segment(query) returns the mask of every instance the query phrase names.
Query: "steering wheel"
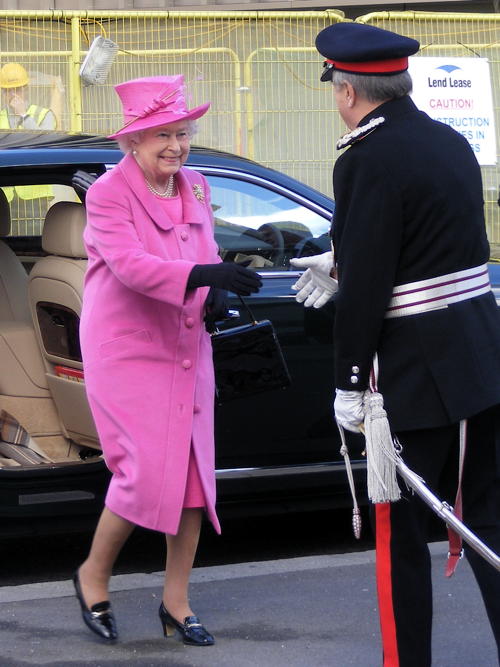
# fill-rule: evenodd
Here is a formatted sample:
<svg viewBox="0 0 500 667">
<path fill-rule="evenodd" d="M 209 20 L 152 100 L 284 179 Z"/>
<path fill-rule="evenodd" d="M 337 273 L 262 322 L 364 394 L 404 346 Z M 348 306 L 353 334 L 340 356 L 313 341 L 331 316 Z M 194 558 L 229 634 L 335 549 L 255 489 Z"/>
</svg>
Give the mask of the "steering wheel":
<svg viewBox="0 0 500 667">
<path fill-rule="evenodd" d="M 265 242 L 272 246 L 273 249 L 272 254 L 272 258 L 274 266 L 279 267 L 283 266 L 285 255 L 285 246 L 284 237 L 280 229 L 271 223 L 265 223 L 258 228 L 257 230 L 260 234 Z"/>
</svg>

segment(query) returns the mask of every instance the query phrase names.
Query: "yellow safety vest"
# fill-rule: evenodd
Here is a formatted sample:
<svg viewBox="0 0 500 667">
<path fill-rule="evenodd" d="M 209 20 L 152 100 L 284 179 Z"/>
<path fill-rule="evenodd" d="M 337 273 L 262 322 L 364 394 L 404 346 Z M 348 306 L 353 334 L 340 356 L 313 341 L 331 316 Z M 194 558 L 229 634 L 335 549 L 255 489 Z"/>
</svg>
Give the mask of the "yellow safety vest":
<svg viewBox="0 0 500 667">
<path fill-rule="evenodd" d="M 53 188 L 49 185 L 33 186 L 26 186 L 4 187 L 3 189 L 9 202 L 14 198 L 14 191 L 20 199 L 29 200 L 40 198 L 48 198 L 53 197 Z M 50 109 L 38 107 L 31 104 L 26 113 L 34 119 L 38 126 L 43 121 Z M 0 130 L 6 130 L 10 129 L 8 113 L 5 108 L 0 111 Z M 37 115 L 37 109 L 40 109 L 39 113 Z"/>
</svg>

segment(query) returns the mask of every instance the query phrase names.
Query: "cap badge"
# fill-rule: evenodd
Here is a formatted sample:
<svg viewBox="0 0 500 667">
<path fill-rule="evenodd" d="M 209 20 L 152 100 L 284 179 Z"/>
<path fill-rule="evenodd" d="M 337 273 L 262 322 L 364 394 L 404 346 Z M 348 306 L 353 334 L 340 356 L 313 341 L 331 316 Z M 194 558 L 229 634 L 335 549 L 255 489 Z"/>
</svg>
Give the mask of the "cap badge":
<svg viewBox="0 0 500 667">
<path fill-rule="evenodd" d="M 379 126 L 385 122 L 385 117 L 379 117 L 370 120 L 369 122 L 364 125 L 358 127 L 351 132 L 345 135 L 338 140 L 336 147 L 339 150 L 356 142 L 362 139 Z"/>
<path fill-rule="evenodd" d="M 205 200 L 205 194 L 203 188 L 203 186 L 199 184 L 194 184 L 192 188 L 195 198 L 202 202 Z"/>
</svg>

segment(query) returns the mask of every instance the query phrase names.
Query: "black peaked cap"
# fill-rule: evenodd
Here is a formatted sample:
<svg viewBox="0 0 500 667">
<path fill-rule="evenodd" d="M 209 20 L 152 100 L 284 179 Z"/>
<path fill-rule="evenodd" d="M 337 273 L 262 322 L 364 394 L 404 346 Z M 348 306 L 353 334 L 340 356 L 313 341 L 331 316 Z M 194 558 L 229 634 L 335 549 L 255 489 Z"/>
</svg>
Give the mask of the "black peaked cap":
<svg viewBox="0 0 500 667">
<path fill-rule="evenodd" d="M 411 38 L 367 24 L 351 22 L 333 24 L 325 28 L 317 35 L 315 43 L 317 49 L 327 60 L 321 80 L 326 81 L 331 80 L 333 69 L 350 72 L 379 75 L 395 74 L 406 70 L 408 66 L 407 61 L 408 56 L 415 54 L 420 46 L 419 42 Z"/>
</svg>

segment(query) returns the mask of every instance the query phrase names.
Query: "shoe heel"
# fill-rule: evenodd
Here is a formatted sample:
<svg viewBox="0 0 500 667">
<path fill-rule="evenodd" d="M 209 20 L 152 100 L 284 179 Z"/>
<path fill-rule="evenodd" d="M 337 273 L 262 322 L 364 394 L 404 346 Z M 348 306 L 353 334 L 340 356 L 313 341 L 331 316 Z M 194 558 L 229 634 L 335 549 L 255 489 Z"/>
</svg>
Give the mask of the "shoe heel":
<svg viewBox="0 0 500 667">
<path fill-rule="evenodd" d="M 168 623 L 163 623 L 162 621 L 162 627 L 165 638 L 168 638 L 174 636 L 176 631 L 175 627 Z"/>
<path fill-rule="evenodd" d="M 170 615 L 162 603 L 160 606 L 159 613 L 160 621 L 162 628 L 165 639 L 166 638 L 174 636 L 176 630 L 175 625 L 170 621 L 172 620 Z"/>
</svg>

